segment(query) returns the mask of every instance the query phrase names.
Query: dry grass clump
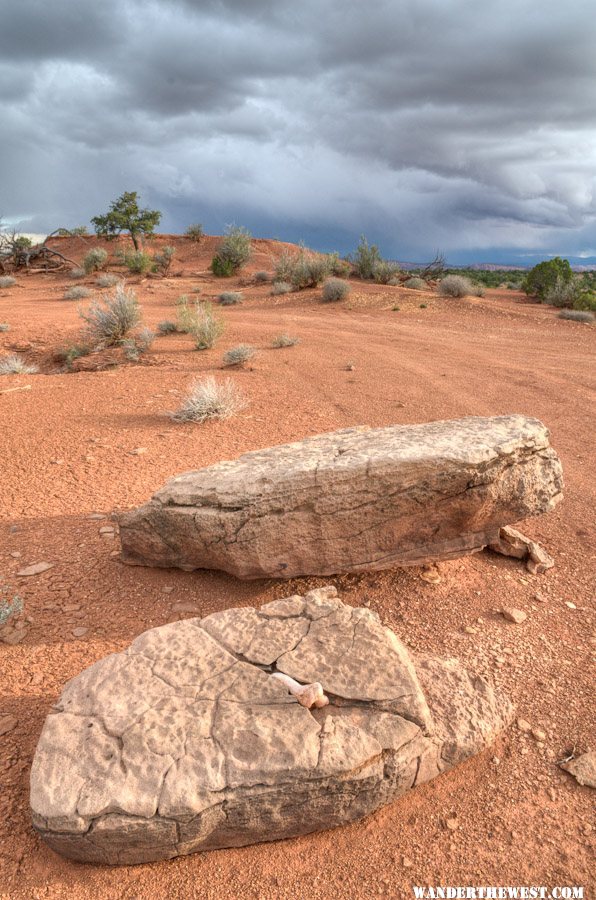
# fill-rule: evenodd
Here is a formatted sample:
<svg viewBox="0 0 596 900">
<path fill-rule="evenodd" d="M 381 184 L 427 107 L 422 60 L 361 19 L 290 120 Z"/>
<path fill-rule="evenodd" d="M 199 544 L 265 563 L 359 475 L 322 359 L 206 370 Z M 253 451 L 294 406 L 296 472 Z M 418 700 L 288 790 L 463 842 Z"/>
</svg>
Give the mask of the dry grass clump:
<svg viewBox="0 0 596 900">
<path fill-rule="evenodd" d="M 209 303 L 196 303 L 195 312 L 196 323 L 191 332 L 195 340 L 195 346 L 197 350 L 203 350 L 212 348 L 224 331 L 225 327 L 221 319 L 214 314 L 212 305 Z"/>
<path fill-rule="evenodd" d="M 226 292 L 222 292 L 218 297 L 219 303 L 224 306 L 229 305 L 234 305 L 239 304 L 243 301 L 243 296 L 242 292 L 238 291 L 230 291 Z"/>
<path fill-rule="evenodd" d="M 596 318 L 593 312 L 587 311 L 564 309 L 558 314 L 558 318 L 586 323 L 590 323 L 594 322 Z"/>
<path fill-rule="evenodd" d="M 85 276 L 85 270 L 80 267 L 76 267 L 71 269 L 68 274 L 70 278 L 75 279 L 79 279 Z"/>
<path fill-rule="evenodd" d="M 102 288 L 108 288 L 113 287 L 119 283 L 120 279 L 115 275 L 111 273 L 104 273 L 98 277 L 96 283 L 97 287 Z"/>
<path fill-rule="evenodd" d="M 448 275 L 440 281 L 439 292 L 441 296 L 455 298 L 460 298 L 474 294 L 474 286 L 467 277 L 456 275 Z"/>
<path fill-rule="evenodd" d="M 334 302 L 342 300 L 347 296 L 351 289 L 349 284 L 344 280 L 337 278 L 329 278 L 323 286 L 322 298 L 324 302 Z"/>
<path fill-rule="evenodd" d="M 285 294 L 292 292 L 293 289 L 291 284 L 287 282 L 283 281 L 277 281 L 273 283 L 270 294 L 274 296 Z"/>
<path fill-rule="evenodd" d="M 10 325 L 7 323 L 0 323 L 0 333 L 8 332 L 10 329 Z"/>
<path fill-rule="evenodd" d="M 273 349 L 277 349 L 289 347 L 294 346 L 300 342 L 299 338 L 291 336 L 285 333 L 283 333 L 273 338 L 271 345 Z"/>
<path fill-rule="evenodd" d="M 482 283 L 472 282 L 472 295 L 477 297 L 482 298 L 486 295 L 486 289 Z"/>
<path fill-rule="evenodd" d="M 223 362 L 225 366 L 242 366 L 245 364 L 256 355 L 256 351 L 254 347 L 242 344 L 230 349 L 224 353 Z"/>
<path fill-rule="evenodd" d="M 82 263 L 85 273 L 90 274 L 95 271 L 103 269 L 107 263 L 108 257 L 107 251 L 102 248 L 93 248 L 84 256 Z"/>
<path fill-rule="evenodd" d="M 7 356 L 0 358 L 0 375 L 23 374 L 34 374 L 39 371 L 37 366 L 27 363 L 17 354 L 12 354 Z"/>
<path fill-rule="evenodd" d="M 92 302 L 87 311 L 80 310 L 81 318 L 85 321 L 87 333 L 92 340 L 103 346 L 113 346 L 121 343 L 140 322 L 141 316 L 140 308 L 135 293 L 131 290 L 125 288 L 123 284 L 119 284 L 110 296 Z"/>
<path fill-rule="evenodd" d="M 266 271 L 262 270 L 255 273 L 254 279 L 256 283 L 268 283 L 271 279 L 270 274 Z"/>
<path fill-rule="evenodd" d="M 90 290 L 84 287 L 80 286 L 74 286 L 67 289 L 64 294 L 64 299 L 69 300 L 79 300 L 88 298 L 91 294 Z"/>
<path fill-rule="evenodd" d="M 226 419 L 234 415 L 244 408 L 247 404 L 241 392 L 230 378 L 218 382 L 212 375 L 198 380 L 194 383 L 179 410 L 172 414 L 173 419 L 184 422 L 188 421 L 202 423 L 210 419 Z"/>
<path fill-rule="evenodd" d="M 426 290 L 427 286 L 426 282 L 421 278 L 415 276 L 410 278 L 405 282 L 404 286 L 411 289 L 416 290 Z"/>
<path fill-rule="evenodd" d="M 0 276 L 0 288 L 6 288 L 14 286 L 17 283 L 15 278 L 11 276 Z"/>
</svg>

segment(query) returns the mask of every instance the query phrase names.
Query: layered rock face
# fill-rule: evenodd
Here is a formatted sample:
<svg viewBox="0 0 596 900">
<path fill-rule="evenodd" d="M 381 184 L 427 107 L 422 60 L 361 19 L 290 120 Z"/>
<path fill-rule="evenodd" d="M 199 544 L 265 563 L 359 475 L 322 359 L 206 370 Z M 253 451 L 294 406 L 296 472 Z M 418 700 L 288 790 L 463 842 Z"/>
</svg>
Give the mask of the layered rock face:
<svg viewBox="0 0 596 900">
<path fill-rule="evenodd" d="M 561 497 L 562 475 L 559 458 L 549 446 L 548 431 L 538 420 L 518 415 L 489 418 L 470 418 L 411 426 L 343 430 L 244 455 L 232 462 L 224 462 L 172 478 L 147 504 L 120 517 L 122 560 L 135 564 L 167 567 L 220 569 L 244 579 L 265 577 L 288 578 L 298 576 L 356 572 L 458 557 L 499 541 L 499 528 L 551 510 Z"/>
<path fill-rule="evenodd" d="M 58 704 L 46 719 L 31 771 L 31 806 L 34 826 L 53 850 L 79 861 L 113 864 L 135 864 L 206 850 L 290 837 L 354 821 L 487 746 L 510 719 L 512 710 L 481 678 L 471 678 L 455 660 L 413 659 L 398 638 L 368 609 L 345 606 L 331 587 L 269 603 L 260 609 L 233 609 L 156 628 L 139 636 L 127 650 L 101 660 L 68 683 Z M 329 703 L 308 708 L 287 690 L 285 675 L 302 684 L 319 683 Z"/>
</svg>

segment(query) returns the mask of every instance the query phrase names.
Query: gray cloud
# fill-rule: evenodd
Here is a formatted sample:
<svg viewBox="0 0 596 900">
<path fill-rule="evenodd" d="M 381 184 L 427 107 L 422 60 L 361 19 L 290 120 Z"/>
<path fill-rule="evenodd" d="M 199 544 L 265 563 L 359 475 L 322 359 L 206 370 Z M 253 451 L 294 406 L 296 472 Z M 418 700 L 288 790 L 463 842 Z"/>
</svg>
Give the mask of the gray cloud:
<svg viewBox="0 0 596 900">
<path fill-rule="evenodd" d="M 0 34 L 0 211 L 13 221 L 29 220 L 28 227 L 47 228 L 87 221 L 124 190 L 141 190 L 144 201 L 164 210 L 164 227 L 181 230 L 191 218 L 216 231 L 232 220 L 249 223 L 255 232 L 302 237 L 342 249 L 365 230 L 389 256 L 427 256 L 434 248 L 480 254 L 503 247 L 511 253 L 581 251 L 596 246 L 596 141 L 594 19 L 591 1 L 511 0 L 489 5 L 465 0 L 377 0 L 371 4 L 278 0 L 117 0 L 43 3 L 39 0 L 23 0 L 3 13 Z"/>
</svg>

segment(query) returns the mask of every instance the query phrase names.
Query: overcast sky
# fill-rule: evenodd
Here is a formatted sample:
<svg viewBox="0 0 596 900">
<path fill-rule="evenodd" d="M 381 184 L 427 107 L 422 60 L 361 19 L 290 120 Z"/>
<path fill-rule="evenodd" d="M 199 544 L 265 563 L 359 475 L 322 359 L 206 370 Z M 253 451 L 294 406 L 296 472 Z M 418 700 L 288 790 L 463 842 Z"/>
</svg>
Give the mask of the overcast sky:
<svg viewBox="0 0 596 900">
<path fill-rule="evenodd" d="M 419 261 L 441 248 L 452 262 L 482 260 L 534 262 L 552 253 L 596 258 L 596 11 L 593 0 L 497 0 L 239 0 L 4 0 L 0 18 L 0 214 L 31 232 L 86 223 L 125 190 L 138 190 L 145 204 L 163 211 L 162 231 L 179 231 L 197 220 L 212 234 L 232 222 L 248 226 L 255 235 L 303 241 L 319 249 L 348 251 L 363 231 L 391 258 Z"/>
</svg>

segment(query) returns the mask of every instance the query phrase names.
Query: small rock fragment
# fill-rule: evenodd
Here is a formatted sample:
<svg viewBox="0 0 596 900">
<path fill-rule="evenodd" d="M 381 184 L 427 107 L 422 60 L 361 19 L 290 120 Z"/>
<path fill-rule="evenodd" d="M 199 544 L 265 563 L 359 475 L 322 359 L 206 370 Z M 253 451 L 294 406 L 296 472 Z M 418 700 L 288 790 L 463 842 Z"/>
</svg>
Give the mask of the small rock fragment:
<svg viewBox="0 0 596 900">
<path fill-rule="evenodd" d="M 520 624 L 524 622 L 527 618 L 527 613 L 521 610 L 514 608 L 504 608 L 501 610 L 501 614 L 506 620 L 516 624 Z"/>
<path fill-rule="evenodd" d="M 532 728 L 532 735 L 536 741 L 540 742 L 544 742 L 546 739 L 546 733 L 542 729 L 536 728 Z"/>
<path fill-rule="evenodd" d="M 456 817 L 451 817 L 445 820 L 446 829 L 453 831 L 457 830 L 458 826 L 458 821 Z"/>
<path fill-rule="evenodd" d="M 139 447 L 129 451 L 129 455 L 140 455 L 145 454 L 148 450 L 148 448 L 144 447 Z"/>
<path fill-rule="evenodd" d="M 89 631 L 89 627 L 77 627 L 72 630 L 73 637 L 83 637 Z"/>
<path fill-rule="evenodd" d="M 41 574 L 50 569 L 53 568 L 53 564 L 45 562 L 38 562 L 40 563 L 33 564 L 20 570 L 16 574 L 20 577 L 27 577 Z"/>
<path fill-rule="evenodd" d="M 12 551 L 10 554 L 11 557 L 17 559 L 21 557 L 21 552 L 19 551 Z"/>
<path fill-rule="evenodd" d="M 569 609 L 577 609 L 577 607 L 574 603 L 570 601 L 566 601 L 565 604 Z"/>
<path fill-rule="evenodd" d="M 520 731 L 527 733 L 531 731 L 532 727 L 530 723 L 526 720 L 522 718 L 517 718 L 517 726 Z"/>
<path fill-rule="evenodd" d="M 566 763 L 561 764 L 561 768 L 570 773 L 580 785 L 596 788 L 596 751 L 590 751 Z"/>
<path fill-rule="evenodd" d="M 8 733 L 14 729 L 18 723 L 16 718 L 11 715 L 4 715 L 0 717 L 0 737 Z"/>
<path fill-rule="evenodd" d="M 425 581 L 432 584 L 436 584 L 441 583 L 442 580 L 438 570 L 435 565 L 430 565 L 424 566 L 420 574 L 420 578 Z"/>
</svg>

